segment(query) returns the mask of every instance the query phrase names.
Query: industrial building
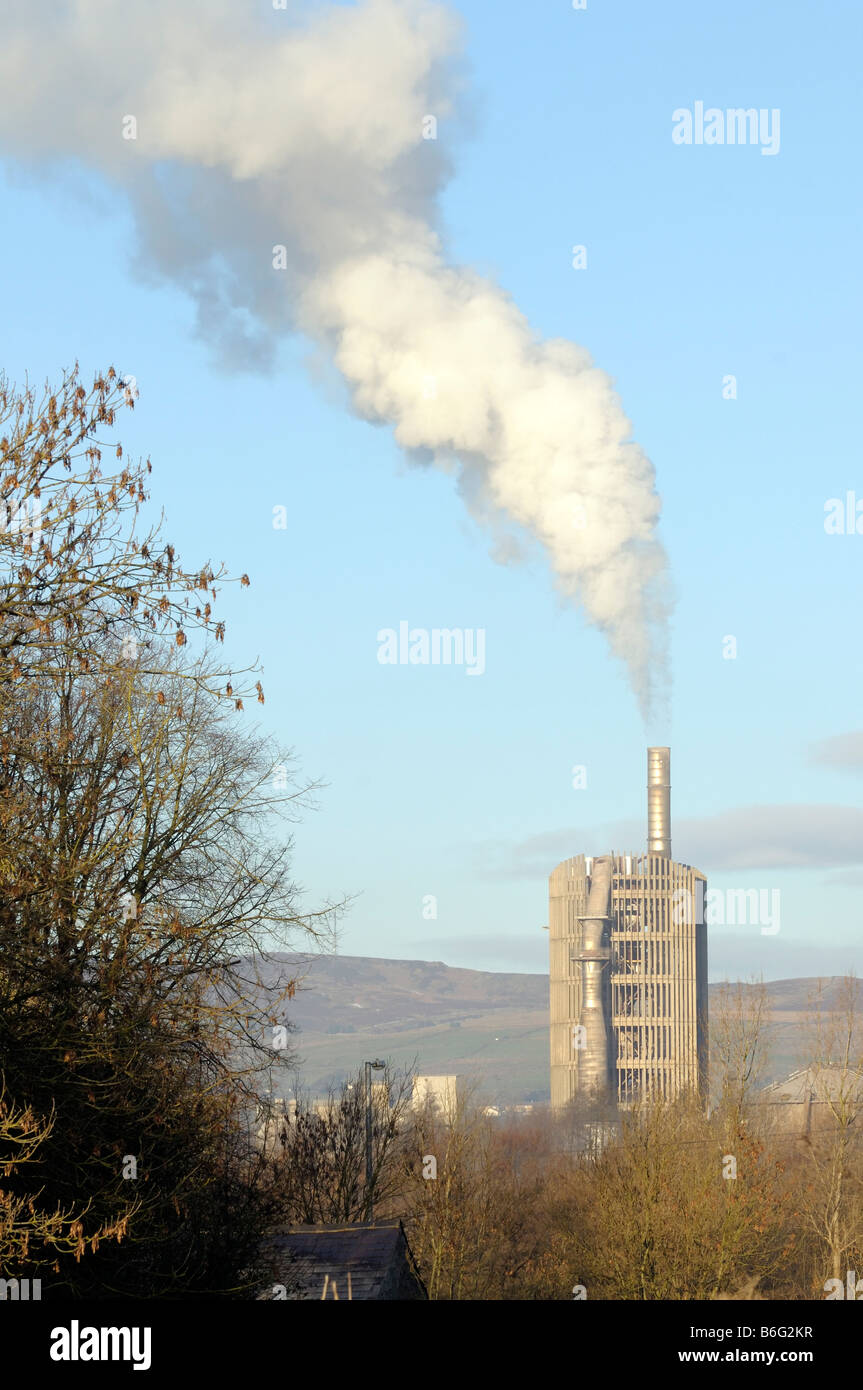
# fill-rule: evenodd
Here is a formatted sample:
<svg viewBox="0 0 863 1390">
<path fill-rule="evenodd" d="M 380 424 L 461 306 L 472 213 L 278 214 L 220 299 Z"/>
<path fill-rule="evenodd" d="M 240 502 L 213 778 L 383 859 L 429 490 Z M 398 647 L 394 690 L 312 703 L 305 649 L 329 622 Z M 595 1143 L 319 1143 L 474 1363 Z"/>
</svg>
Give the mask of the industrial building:
<svg viewBox="0 0 863 1390">
<path fill-rule="evenodd" d="M 412 1093 L 412 1109 L 421 1111 L 426 1105 L 430 1105 L 446 1123 L 452 1123 L 457 1113 L 457 1074 L 444 1074 L 440 1075 L 417 1075 L 414 1079 Z"/>
<path fill-rule="evenodd" d="M 550 877 L 549 907 L 551 1103 L 558 1110 L 577 1096 L 608 1099 L 627 1107 L 639 1096 L 671 1098 L 687 1091 L 702 1091 L 706 1085 L 707 1049 L 707 947 L 703 908 L 706 878 L 699 870 L 671 859 L 670 750 L 666 747 L 648 748 L 647 853 L 572 857 L 559 864 Z"/>
<path fill-rule="evenodd" d="M 812 1064 L 805 1068 L 796 1070 L 787 1077 L 762 1088 L 756 1102 L 760 1125 L 775 1132 L 793 1135 L 807 1139 L 824 1132 L 837 1132 L 837 1114 L 844 1110 L 849 1114 L 863 1107 L 863 1072 L 856 1066 L 838 1064 Z"/>
</svg>

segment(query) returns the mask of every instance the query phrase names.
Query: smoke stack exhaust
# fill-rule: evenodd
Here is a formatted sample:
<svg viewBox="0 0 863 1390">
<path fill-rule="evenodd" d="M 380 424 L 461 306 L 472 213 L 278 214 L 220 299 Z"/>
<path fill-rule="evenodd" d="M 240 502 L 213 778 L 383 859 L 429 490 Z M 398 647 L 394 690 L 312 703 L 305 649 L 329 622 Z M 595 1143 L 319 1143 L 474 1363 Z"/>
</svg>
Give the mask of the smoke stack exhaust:
<svg viewBox="0 0 863 1390">
<path fill-rule="evenodd" d="M 465 98 L 461 8 L 428 0 L 365 0 L 311 5 L 161 0 L 124 8 L 123 23 L 111 25 L 111 63 L 100 60 L 109 0 L 51 5 L 51 25 L 39 21 L 43 6 L 3 4 L 0 67 L 0 154 L 36 170 L 70 158 L 117 185 L 137 225 L 136 261 L 195 301 L 197 331 L 226 367 L 282 369 L 281 343 L 299 333 L 313 344 L 312 364 L 319 375 L 319 352 L 332 359 L 360 419 L 389 426 L 410 460 L 455 478 L 472 518 L 491 527 L 496 559 L 514 558 L 513 540 L 527 533 L 545 549 L 560 595 L 578 603 L 627 668 L 644 717 L 665 718 L 670 596 L 653 466 L 637 443 L 611 377 L 593 363 L 586 349 L 557 336 L 541 340 L 509 294 L 474 268 L 450 263 L 444 223 L 455 135 L 473 109 Z"/>
<path fill-rule="evenodd" d="M 648 853 L 671 859 L 670 792 L 670 747 L 650 747 L 648 751 Z"/>
</svg>

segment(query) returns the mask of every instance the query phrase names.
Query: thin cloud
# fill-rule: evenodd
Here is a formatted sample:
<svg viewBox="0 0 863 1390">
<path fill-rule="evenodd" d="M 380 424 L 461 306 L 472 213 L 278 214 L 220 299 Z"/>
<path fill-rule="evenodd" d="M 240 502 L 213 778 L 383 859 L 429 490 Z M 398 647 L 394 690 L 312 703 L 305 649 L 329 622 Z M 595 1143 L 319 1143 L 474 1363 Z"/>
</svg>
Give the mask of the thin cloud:
<svg viewBox="0 0 863 1390">
<path fill-rule="evenodd" d="M 841 805 L 803 804 L 799 805 L 760 805 L 731 809 L 708 817 L 679 819 L 674 825 L 672 844 L 675 859 L 698 867 L 707 873 L 798 868 L 849 868 L 863 864 L 863 809 Z M 518 842 L 486 841 L 474 850 L 474 869 L 481 877 L 519 879 L 545 878 L 561 860 L 580 853 L 595 854 L 613 850 L 638 853 L 643 851 L 644 827 L 640 820 L 612 822 L 600 827 L 585 827 L 550 831 Z"/>
<path fill-rule="evenodd" d="M 813 744 L 810 749 L 809 756 L 812 763 L 858 774 L 863 772 L 863 731 L 852 731 L 846 733 L 830 737 Z"/>
</svg>

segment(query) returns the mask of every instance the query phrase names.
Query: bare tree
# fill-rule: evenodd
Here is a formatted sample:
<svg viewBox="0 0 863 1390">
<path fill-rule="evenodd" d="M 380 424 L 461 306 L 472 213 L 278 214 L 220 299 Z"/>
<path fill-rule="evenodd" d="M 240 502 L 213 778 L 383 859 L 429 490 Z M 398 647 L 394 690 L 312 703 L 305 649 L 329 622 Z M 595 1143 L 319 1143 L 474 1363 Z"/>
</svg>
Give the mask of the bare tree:
<svg viewBox="0 0 863 1390">
<path fill-rule="evenodd" d="M 0 1158 L 10 1210 L 39 1196 L 44 1211 L 74 1212 L 81 1225 L 73 1247 L 56 1241 L 50 1267 L 66 1292 L 189 1292 L 231 1285 L 243 1256 L 219 1228 L 219 1211 L 254 1202 L 251 1153 L 241 1120 L 242 1106 L 256 1087 L 255 1066 L 271 1060 L 273 997 L 257 998 L 248 981 L 260 948 L 329 937 L 335 905 L 305 912 L 290 873 L 290 822 L 313 790 L 289 774 L 290 756 L 241 724 L 242 699 L 214 657 L 224 630 L 210 618 L 216 575 L 209 566 L 188 574 L 155 529 L 141 540 L 134 535 L 145 470 L 125 467 L 104 478 L 96 430 L 111 427 L 121 390 L 110 372 L 87 393 L 73 375 L 41 401 L 0 388 L 0 501 L 38 501 L 41 510 L 0 528 L 0 1065 L 16 1113 L 56 1117 L 26 1166 L 15 1162 L 15 1130 L 0 1130 Z M 193 656 L 187 633 L 196 632 L 205 648 Z M 123 1251 L 118 1253 L 106 1234 L 123 1230 Z M 283 979 L 282 999 L 290 997 L 292 980 Z M 27 1259 L 42 1259 L 34 1240 Z"/>
<path fill-rule="evenodd" d="M 737 1136 L 750 1121 L 757 1091 L 763 1083 L 769 1060 L 769 994 L 762 979 L 749 982 L 725 983 L 719 988 L 715 1002 L 711 1002 L 710 1045 L 712 1076 L 711 1091 L 729 1137 Z"/>
<path fill-rule="evenodd" d="M 286 1116 L 279 1136 L 282 1153 L 276 1157 L 272 1172 L 273 1183 L 285 1220 L 306 1224 L 363 1220 L 371 1205 L 378 1216 L 397 1206 L 403 1183 L 404 1166 L 401 1156 L 405 1141 L 404 1134 L 410 1110 L 413 1077 L 411 1069 L 400 1071 L 386 1067 L 367 1098 L 363 1068 L 337 1088 L 331 1088 L 325 1101 L 315 1103 L 296 1085 L 296 1104 Z M 366 1183 L 367 1105 L 372 1104 L 372 1155 L 371 1184 Z"/>
<path fill-rule="evenodd" d="M 108 632 L 146 655 L 152 637 L 167 636 L 170 643 L 182 647 L 195 630 L 217 643 L 224 641 L 225 626 L 212 615 L 218 583 L 231 582 L 221 566 L 217 571 L 208 563 L 185 569 L 173 545 L 162 538 L 162 521 L 137 534 L 151 463 L 126 463 L 121 443 L 103 438 L 116 425 L 119 409 L 134 408 L 134 394 L 110 369 L 84 388 L 76 365 L 55 389 L 48 384 L 40 397 L 29 385 L 20 391 L 0 376 L 0 698 L 14 698 L 18 681 L 67 669 L 70 653 L 82 672 L 99 671 Z M 229 701 L 241 701 L 246 690 L 234 689 L 227 670 L 186 671 L 187 680 L 198 680 L 205 674 L 212 692 Z M 114 472 L 102 470 L 109 457 L 117 462 Z M 264 695 L 258 682 L 254 689 L 261 701 Z M 149 662 L 151 671 L 160 669 L 158 661 Z"/>
<path fill-rule="evenodd" d="M 852 1253 L 859 1250 L 863 1232 L 863 1147 L 860 1130 L 863 1113 L 863 1043 L 861 1039 L 860 981 L 852 974 L 840 981 L 836 1001 L 828 1001 L 820 981 L 809 1015 L 808 1037 L 811 1054 L 811 1099 L 816 1117 L 805 1142 L 810 1165 L 810 1184 L 802 1195 L 802 1206 L 807 1221 L 826 1257 L 830 1278 L 843 1280 Z"/>
<path fill-rule="evenodd" d="M 430 1100 L 415 1115 L 412 1139 L 407 1227 L 412 1247 L 431 1299 L 447 1301 L 518 1297 L 518 1280 L 538 1250 L 542 1234 L 536 1223 L 539 1195 L 543 1185 L 541 1165 L 548 1152 L 540 1143 L 540 1156 L 533 1149 L 537 1135 L 525 1128 L 516 1136 L 486 1110 L 473 1089 L 464 1085 L 446 1114 Z"/>
<path fill-rule="evenodd" d="M 673 1102 L 643 1098 L 622 1115 L 620 1126 L 599 1154 L 584 1151 L 574 1160 L 551 1168 L 544 1198 L 546 1249 L 532 1264 L 525 1284 L 535 1297 L 646 1300 L 706 1299 L 735 1291 L 748 1279 L 773 1279 L 782 1271 L 788 1248 L 782 1172 L 752 1135 L 738 1135 L 731 1154 L 726 1151 L 727 1131 L 715 1116 L 709 1120 L 696 1098 L 682 1098 Z"/>
<path fill-rule="evenodd" d="M 0 1186 L 0 1272 L 20 1271 L 23 1265 L 36 1272 L 55 1263 L 59 1254 L 80 1257 L 86 1252 L 88 1241 L 92 1250 L 100 1242 L 122 1239 L 128 1228 L 128 1214 L 110 1225 L 104 1225 L 84 1236 L 83 1218 L 88 1214 L 86 1202 L 75 1209 L 49 1211 L 37 1203 L 32 1192 L 21 1197 Z M 0 1147 L 5 1159 L 0 1168 L 0 1181 L 19 1175 L 38 1160 L 39 1150 L 50 1136 L 54 1126 L 54 1116 L 39 1120 L 30 1107 L 22 1108 L 7 1100 L 4 1086 L 0 1086 Z"/>
</svg>

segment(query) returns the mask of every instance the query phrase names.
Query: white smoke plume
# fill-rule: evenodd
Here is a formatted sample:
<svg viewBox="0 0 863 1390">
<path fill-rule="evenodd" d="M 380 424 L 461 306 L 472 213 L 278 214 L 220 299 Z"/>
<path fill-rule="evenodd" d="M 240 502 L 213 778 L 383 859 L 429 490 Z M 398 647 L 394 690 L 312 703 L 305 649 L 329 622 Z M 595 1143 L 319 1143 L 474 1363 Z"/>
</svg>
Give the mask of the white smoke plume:
<svg viewBox="0 0 863 1390">
<path fill-rule="evenodd" d="M 363 0 L 355 5 L 265 7 L 243 0 L 149 0 L 141 6 L 94 0 L 28 6 L 3 0 L 0 54 L 0 154 L 50 174 L 69 160 L 92 167 L 127 190 L 140 236 L 138 268 L 180 284 L 196 300 L 199 330 L 229 364 L 267 367 L 279 336 L 298 330 L 327 349 L 345 380 L 359 415 L 390 424 L 405 451 L 459 473 L 466 502 L 488 522 L 512 521 L 542 542 L 562 593 L 577 601 L 627 667 L 643 713 L 666 681 L 666 558 L 656 533 L 660 506 L 651 464 L 637 444 L 610 380 L 583 349 L 565 340 L 539 341 L 507 293 L 483 276 L 447 263 L 435 203 L 449 169 L 445 139 L 461 110 L 460 26 L 450 9 L 426 0 Z M 283 268 L 274 268 L 274 246 L 284 246 Z"/>
</svg>

